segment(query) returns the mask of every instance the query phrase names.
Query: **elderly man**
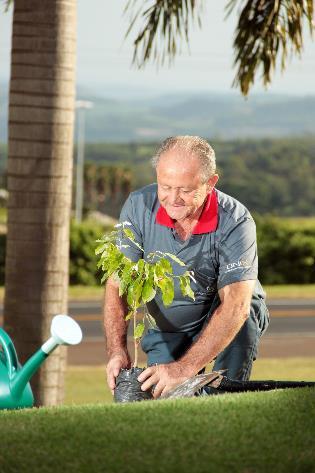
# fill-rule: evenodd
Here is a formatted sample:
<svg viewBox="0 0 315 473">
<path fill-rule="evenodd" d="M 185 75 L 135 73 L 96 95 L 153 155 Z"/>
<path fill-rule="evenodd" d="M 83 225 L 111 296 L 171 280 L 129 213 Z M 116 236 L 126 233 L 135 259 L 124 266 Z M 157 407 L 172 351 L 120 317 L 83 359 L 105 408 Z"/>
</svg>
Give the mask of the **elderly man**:
<svg viewBox="0 0 315 473">
<path fill-rule="evenodd" d="M 157 184 L 152 184 L 130 194 L 121 212 L 121 221 L 129 221 L 137 240 L 144 250 L 144 254 L 136 247 L 129 248 L 125 253 L 134 261 L 155 250 L 172 253 L 180 258 L 194 273 L 196 281 L 191 283 L 195 294 L 195 302 L 183 296 L 175 284 L 175 295 L 173 303 L 166 309 L 158 295 L 147 305 L 148 311 L 155 318 L 156 327 L 148 330 L 142 341 L 142 347 L 148 358 L 148 367 L 138 378 L 144 391 L 153 386 L 155 398 L 199 372 L 214 359 L 214 370 L 225 369 L 231 379 L 248 380 L 256 356 L 260 337 L 268 326 L 269 318 L 263 290 L 257 279 L 258 269 L 255 224 L 248 210 L 238 201 L 215 188 L 218 178 L 216 172 L 214 151 L 203 138 L 192 136 L 176 136 L 164 141 L 153 160 L 157 177 Z M 124 301 L 119 295 L 117 282 L 110 278 L 106 287 L 104 310 L 104 320 L 109 360 L 107 367 L 108 384 L 112 391 L 115 387 L 115 380 L 121 368 L 131 367 L 126 342 L 127 325 L 124 319 L 126 308 Z M 180 274 L 181 267 L 172 268 Z"/>
</svg>

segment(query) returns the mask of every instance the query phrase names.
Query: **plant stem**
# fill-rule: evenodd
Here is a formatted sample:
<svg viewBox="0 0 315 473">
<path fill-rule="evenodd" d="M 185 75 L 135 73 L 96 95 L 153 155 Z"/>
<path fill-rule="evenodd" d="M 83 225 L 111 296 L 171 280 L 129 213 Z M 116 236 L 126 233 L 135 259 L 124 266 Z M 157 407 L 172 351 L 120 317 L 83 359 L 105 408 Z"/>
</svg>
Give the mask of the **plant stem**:
<svg viewBox="0 0 315 473">
<path fill-rule="evenodd" d="M 134 343 L 134 367 L 137 367 L 138 361 L 138 352 L 137 339 L 135 338 L 136 324 L 137 321 L 136 320 L 137 311 L 135 310 L 133 313 L 133 325 Z"/>
</svg>

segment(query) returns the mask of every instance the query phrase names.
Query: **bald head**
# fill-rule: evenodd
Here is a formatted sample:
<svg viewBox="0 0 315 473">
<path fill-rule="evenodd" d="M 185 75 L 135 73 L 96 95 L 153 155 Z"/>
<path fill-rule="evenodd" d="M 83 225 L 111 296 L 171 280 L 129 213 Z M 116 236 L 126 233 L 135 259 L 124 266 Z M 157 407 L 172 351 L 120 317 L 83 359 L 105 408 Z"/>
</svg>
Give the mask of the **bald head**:
<svg viewBox="0 0 315 473">
<path fill-rule="evenodd" d="M 206 182 L 215 174 L 216 168 L 215 154 L 213 149 L 206 140 L 197 136 L 176 136 L 168 138 L 162 143 L 152 160 L 152 164 L 156 168 L 163 156 L 167 158 L 170 165 L 172 160 L 174 160 L 174 164 L 181 163 L 185 167 L 190 160 L 194 161 L 198 160 L 198 168 L 202 182 Z"/>
</svg>

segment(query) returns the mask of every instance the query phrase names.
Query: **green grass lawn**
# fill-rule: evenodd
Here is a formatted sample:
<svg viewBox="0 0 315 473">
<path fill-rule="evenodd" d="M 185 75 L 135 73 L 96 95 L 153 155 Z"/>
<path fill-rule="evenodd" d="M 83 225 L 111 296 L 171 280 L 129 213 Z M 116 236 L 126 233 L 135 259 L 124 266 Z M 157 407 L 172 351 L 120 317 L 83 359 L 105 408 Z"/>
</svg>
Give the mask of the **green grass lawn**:
<svg viewBox="0 0 315 473">
<path fill-rule="evenodd" d="M 1 437 L 0 456 L 0 473 L 105 473 L 129 473 L 138 472 L 185 473 L 233 472 L 252 473 L 310 473 L 315 471 L 315 412 L 314 389 L 304 388 L 293 390 L 282 390 L 264 393 L 231 394 L 202 398 L 162 401 L 150 401 L 125 405 L 88 405 L 6 412 L 0 412 Z"/>
<path fill-rule="evenodd" d="M 296 285 L 292 284 L 293 285 L 286 285 L 264 286 L 264 290 L 266 291 L 268 299 L 277 298 L 300 299 L 306 299 L 308 298 L 315 299 L 315 284 Z"/>
<path fill-rule="evenodd" d="M 238 473 L 315 473 L 315 390 L 310 388 L 255 393 L 231 394 L 201 398 L 161 401 L 150 401 L 125 405 L 114 404 L 105 382 L 105 367 L 69 367 L 67 372 L 66 385 L 66 405 L 61 407 L 33 409 L 17 411 L 0 411 L 1 440 L 0 447 L 0 473 L 7 473 L 140 473 L 144 472 L 179 473 Z M 252 379 L 272 379 L 315 380 L 315 358 L 291 358 L 287 359 L 263 359 L 255 361 Z"/>
<path fill-rule="evenodd" d="M 112 402 L 112 396 L 106 384 L 105 371 L 105 366 L 86 366 L 78 367 L 70 366 L 67 371 L 66 378 L 66 391 L 65 404 L 70 405 L 88 403 L 107 403 Z M 272 379 L 281 380 L 302 380 L 315 381 L 315 358 L 301 358 L 271 359 L 266 358 L 255 361 L 251 378 L 254 379 L 268 380 Z"/>
<path fill-rule="evenodd" d="M 264 286 L 268 299 L 277 298 L 287 298 L 292 299 L 307 298 L 311 298 L 315 299 L 315 284 L 308 284 L 304 285 L 286 285 L 268 286 Z M 104 288 L 100 287 L 77 286 L 73 286 L 69 288 L 69 300 L 102 300 Z"/>
<path fill-rule="evenodd" d="M 315 298 L 315 284 L 295 285 L 290 285 L 264 286 L 268 299 L 275 298 Z M 103 295 L 103 288 L 101 287 L 75 286 L 69 287 L 69 300 L 82 300 L 86 299 L 97 300 L 101 300 Z"/>
<path fill-rule="evenodd" d="M 69 286 L 69 300 L 96 300 L 101 301 L 103 296 L 104 291 L 104 287 L 98 286 Z M 0 287 L 0 301 L 3 301 L 4 297 L 4 287 Z"/>
</svg>

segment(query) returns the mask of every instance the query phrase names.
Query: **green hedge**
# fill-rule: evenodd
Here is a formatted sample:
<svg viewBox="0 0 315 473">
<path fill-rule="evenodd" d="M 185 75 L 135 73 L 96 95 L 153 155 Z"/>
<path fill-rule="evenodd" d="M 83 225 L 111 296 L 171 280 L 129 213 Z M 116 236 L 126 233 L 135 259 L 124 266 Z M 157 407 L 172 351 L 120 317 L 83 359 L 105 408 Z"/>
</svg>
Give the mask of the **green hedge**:
<svg viewBox="0 0 315 473">
<path fill-rule="evenodd" d="M 95 285 L 100 284 L 101 275 L 97 268 L 97 258 L 95 254 L 96 240 L 102 236 L 106 230 L 104 227 L 92 221 L 87 221 L 83 223 L 78 223 L 72 220 L 70 228 L 70 265 L 69 269 L 70 277 L 70 284 L 75 285 Z"/>
<path fill-rule="evenodd" d="M 259 264 L 259 279 L 265 284 L 306 284 L 315 283 L 315 219 L 281 219 L 273 217 L 256 217 Z"/>
<path fill-rule="evenodd" d="M 259 278 L 263 284 L 308 284 L 315 283 L 315 219 L 281 219 L 273 217 L 262 217 L 256 216 L 259 263 Z M 70 235 L 70 284 L 91 285 L 99 285 L 100 277 L 96 268 L 95 241 L 107 230 L 102 226 L 91 221 L 79 224 L 72 221 Z M 0 284 L 4 284 L 5 235 L 0 235 Z"/>
</svg>

